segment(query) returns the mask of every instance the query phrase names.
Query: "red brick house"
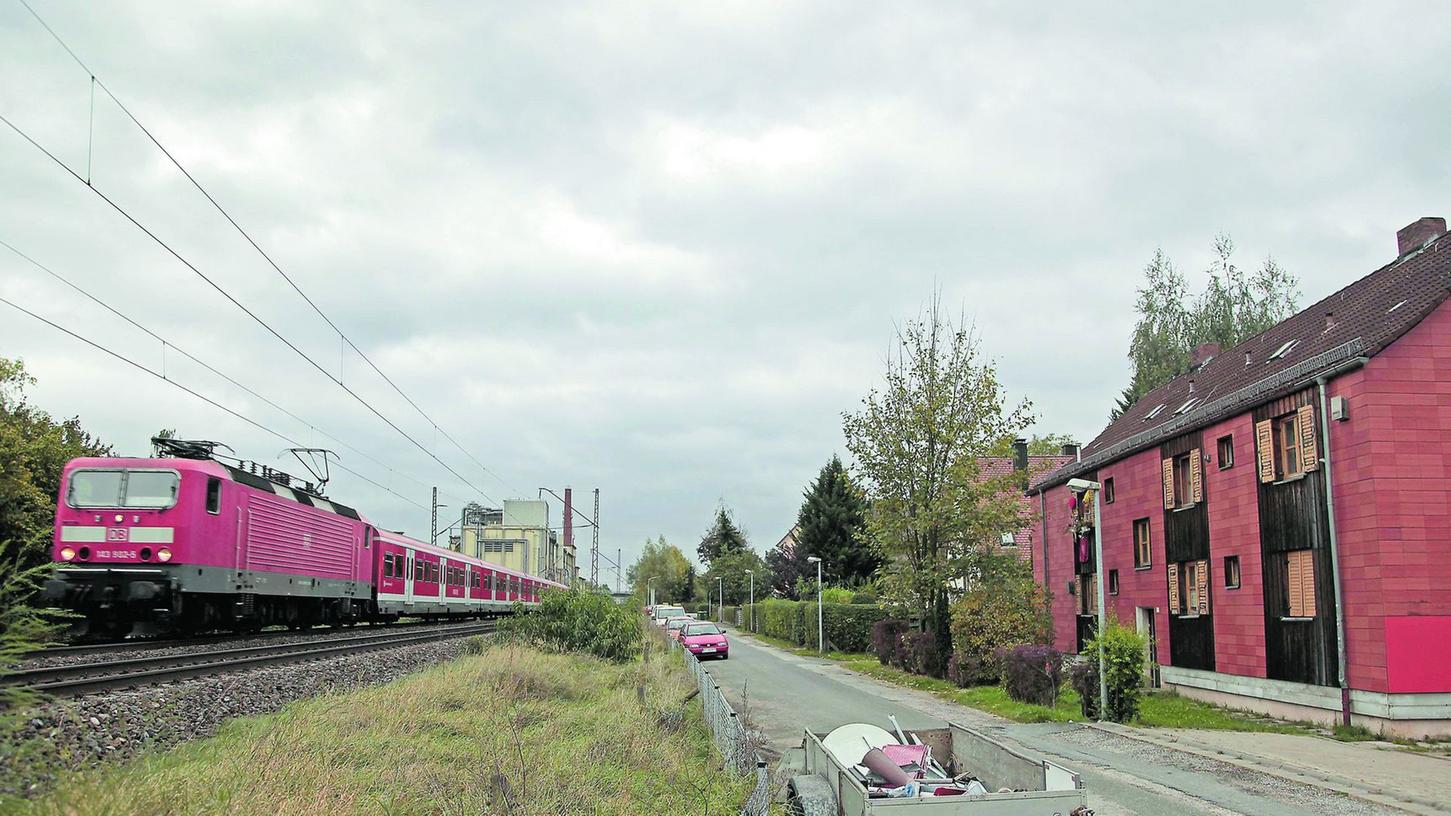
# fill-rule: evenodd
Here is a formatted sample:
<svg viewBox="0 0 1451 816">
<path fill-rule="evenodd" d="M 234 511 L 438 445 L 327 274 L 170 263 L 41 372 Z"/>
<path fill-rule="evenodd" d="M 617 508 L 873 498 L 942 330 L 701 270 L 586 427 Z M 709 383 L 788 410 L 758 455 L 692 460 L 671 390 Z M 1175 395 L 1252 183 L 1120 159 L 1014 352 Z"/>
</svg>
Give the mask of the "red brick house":
<svg viewBox="0 0 1451 816">
<path fill-rule="evenodd" d="M 1030 480 L 1035 480 L 1077 460 L 1079 445 L 1065 444 L 1058 455 L 1029 455 L 1027 439 L 1016 439 L 1013 444 L 1013 456 L 992 456 L 979 458 L 980 478 L 985 480 L 1005 476 L 1011 473 L 1020 473 L 1021 484 L 1026 486 Z M 1036 519 L 1039 511 L 1039 503 L 1036 499 L 1023 493 L 1022 498 L 1023 518 L 1031 520 L 1021 529 L 1003 534 L 1000 545 L 1001 551 L 1015 553 L 1022 560 L 1031 564 L 1034 559 L 1035 549 L 1033 545 L 1038 536 Z"/>
<path fill-rule="evenodd" d="M 1052 594 L 1057 646 L 1073 651 L 1097 627 L 1093 530 L 1080 541 L 1071 532 L 1069 478 L 1101 482 L 1101 533 L 1108 614 L 1152 636 L 1155 680 L 1190 696 L 1304 720 L 1352 721 L 1386 733 L 1451 735 L 1451 302 L 1451 242 L 1444 219 L 1423 219 L 1399 231 L 1397 259 L 1233 349 L 1200 348 L 1193 370 L 1148 394 L 1082 449 L 1082 459 L 1058 470 L 1031 488 L 1041 508 L 1035 575 Z"/>
</svg>

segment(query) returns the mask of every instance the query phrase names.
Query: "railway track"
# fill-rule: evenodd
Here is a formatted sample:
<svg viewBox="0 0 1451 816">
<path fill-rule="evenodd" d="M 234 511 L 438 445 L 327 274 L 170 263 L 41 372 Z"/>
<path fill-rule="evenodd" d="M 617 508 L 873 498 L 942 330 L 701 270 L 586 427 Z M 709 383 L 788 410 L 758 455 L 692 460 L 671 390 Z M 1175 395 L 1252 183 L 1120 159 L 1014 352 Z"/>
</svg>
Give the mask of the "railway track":
<svg viewBox="0 0 1451 816">
<path fill-rule="evenodd" d="M 372 635 L 307 640 L 302 642 L 223 649 L 206 649 L 179 654 L 119 658 L 114 660 L 46 667 L 12 673 L 0 678 L 0 683 L 23 686 L 34 691 L 57 696 L 75 696 L 300 661 L 494 632 L 497 623 L 485 622 L 419 632 L 393 631 Z"/>
<path fill-rule="evenodd" d="M 207 644 L 238 640 L 252 641 L 277 637 L 296 637 L 304 633 L 293 629 L 272 629 L 248 634 L 230 633 L 210 634 L 187 638 L 147 639 L 120 640 L 45 647 L 25 654 L 22 659 L 28 661 L 62 657 L 71 657 L 95 654 L 114 654 L 120 652 L 136 652 L 178 647 L 203 646 Z M 369 624 L 363 628 L 321 629 L 316 631 L 358 632 L 376 628 L 397 631 L 414 627 L 441 626 L 433 622 L 414 622 L 407 623 Z"/>
</svg>

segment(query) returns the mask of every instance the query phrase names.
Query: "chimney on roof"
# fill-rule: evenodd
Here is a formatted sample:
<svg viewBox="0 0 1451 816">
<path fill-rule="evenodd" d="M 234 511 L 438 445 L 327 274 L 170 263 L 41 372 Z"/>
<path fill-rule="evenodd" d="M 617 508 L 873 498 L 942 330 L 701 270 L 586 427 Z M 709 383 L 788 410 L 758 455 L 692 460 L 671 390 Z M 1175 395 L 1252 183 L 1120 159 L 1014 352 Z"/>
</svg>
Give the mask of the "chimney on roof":
<svg viewBox="0 0 1451 816">
<path fill-rule="evenodd" d="M 1066 443 L 1062 445 L 1061 454 L 1066 457 L 1071 457 L 1077 460 L 1080 456 L 1080 452 L 1081 446 L 1076 443 Z"/>
<path fill-rule="evenodd" d="M 1188 382 L 1188 394 L 1193 395 L 1195 391 L 1194 385 L 1194 381 L 1191 377 Z"/>
<path fill-rule="evenodd" d="M 1194 349 L 1192 357 L 1194 368 L 1200 368 L 1206 364 L 1214 357 L 1219 355 L 1221 350 L 1220 345 L 1216 343 L 1209 342 L 1200 344 Z"/>
<path fill-rule="evenodd" d="M 1445 218 L 1439 217 L 1423 217 L 1397 231 L 1398 251 L 1398 257 L 1417 249 L 1430 240 L 1438 238 L 1447 233 L 1447 223 Z"/>
<path fill-rule="evenodd" d="M 1029 462 L 1028 455 L 1028 443 L 1026 439 L 1022 437 L 1015 439 L 1012 446 L 1013 450 L 1014 470 L 1021 472 L 1027 472 Z"/>
</svg>

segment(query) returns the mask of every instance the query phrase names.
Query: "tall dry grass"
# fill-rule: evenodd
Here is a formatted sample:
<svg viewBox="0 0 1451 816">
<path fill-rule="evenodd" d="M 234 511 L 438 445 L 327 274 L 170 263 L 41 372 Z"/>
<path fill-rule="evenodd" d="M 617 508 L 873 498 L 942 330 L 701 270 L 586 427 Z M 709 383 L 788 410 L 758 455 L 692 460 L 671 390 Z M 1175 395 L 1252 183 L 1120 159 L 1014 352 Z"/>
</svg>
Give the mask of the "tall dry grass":
<svg viewBox="0 0 1451 816">
<path fill-rule="evenodd" d="M 694 701 L 680 729 L 666 713 L 677 710 L 693 686 L 674 660 L 621 663 L 574 655 L 545 654 L 520 645 L 500 645 L 401 681 L 368 690 L 298 703 L 275 715 L 231 722 L 217 736 L 105 771 L 73 777 L 51 795 L 26 806 L 34 814 L 505 814 L 509 816 L 687 814 L 734 814 L 748 793 L 750 784 L 722 772 Z"/>
</svg>

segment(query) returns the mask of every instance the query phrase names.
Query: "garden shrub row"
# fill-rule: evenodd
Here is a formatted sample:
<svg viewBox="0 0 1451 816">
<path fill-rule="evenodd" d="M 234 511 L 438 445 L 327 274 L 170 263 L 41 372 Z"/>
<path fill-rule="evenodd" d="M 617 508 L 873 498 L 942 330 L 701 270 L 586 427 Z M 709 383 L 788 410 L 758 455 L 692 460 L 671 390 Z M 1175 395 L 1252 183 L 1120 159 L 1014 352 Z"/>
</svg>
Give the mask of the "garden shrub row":
<svg viewBox="0 0 1451 816">
<path fill-rule="evenodd" d="M 755 604 L 754 617 L 749 605 L 743 607 L 743 620 L 748 624 L 754 618 L 754 631 L 804 647 L 818 646 L 817 603 L 813 601 L 792 601 L 780 599 L 769 599 Z M 824 603 L 821 609 L 823 627 L 828 647 L 847 652 L 865 652 L 871 650 L 872 625 L 885 617 L 885 610 L 873 604 Z"/>
</svg>

